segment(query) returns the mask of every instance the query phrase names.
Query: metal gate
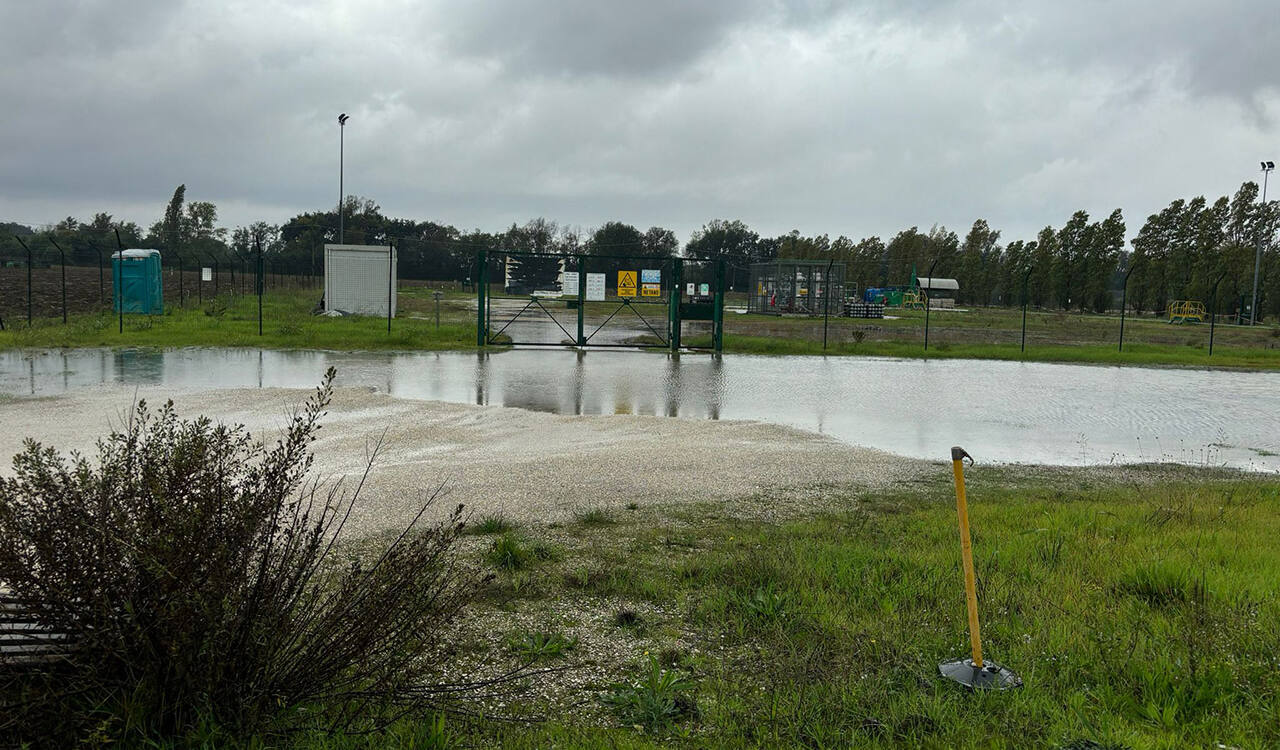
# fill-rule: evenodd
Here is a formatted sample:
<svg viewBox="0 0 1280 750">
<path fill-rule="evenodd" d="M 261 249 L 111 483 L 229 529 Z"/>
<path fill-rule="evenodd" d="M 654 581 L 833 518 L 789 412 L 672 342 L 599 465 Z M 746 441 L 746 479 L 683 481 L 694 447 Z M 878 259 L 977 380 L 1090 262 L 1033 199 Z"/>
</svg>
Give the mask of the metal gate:
<svg viewBox="0 0 1280 750">
<path fill-rule="evenodd" d="M 722 350 L 725 275 L 724 260 L 701 261 L 664 257 L 582 255 L 482 251 L 477 254 L 477 345 L 602 347 Z M 706 321 L 688 324 L 709 327 L 709 337 L 685 344 L 686 321 Z"/>
</svg>

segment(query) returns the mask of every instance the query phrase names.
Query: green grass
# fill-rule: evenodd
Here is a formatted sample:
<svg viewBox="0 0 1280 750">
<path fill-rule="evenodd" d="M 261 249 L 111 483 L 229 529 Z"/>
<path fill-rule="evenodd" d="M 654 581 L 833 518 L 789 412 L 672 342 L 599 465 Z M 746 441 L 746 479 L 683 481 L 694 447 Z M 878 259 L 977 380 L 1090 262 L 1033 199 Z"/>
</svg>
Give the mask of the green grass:
<svg viewBox="0 0 1280 750">
<path fill-rule="evenodd" d="M 264 298 L 262 335 L 258 333 L 257 297 L 225 295 L 198 305 L 190 301 L 185 309 L 169 305 L 162 316 L 125 315 L 123 332 L 119 332 L 119 318 L 111 313 L 72 315 L 65 326 L 60 319 L 39 320 L 31 327 L 15 326 L 0 332 L 0 349 L 21 348 L 99 347 L 187 347 L 192 346 L 259 347 L 283 349 L 392 350 L 466 349 L 475 347 L 474 312 L 465 311 L 465 301 L 454 296 L 442 303 L 441 326 L 437 330 L 429 290 L 401 289 L 397 315 L 388 334 L 386 318 L 356 317 L 329 318 L 310 314 L 319 294 L 314 290 L 273 290 Z"/>
<path fill-rule="evenodd" d="M 547 719 L 531 723 L 429 716 L 365 737 L 298 736 L 281 745 L 298 750 L 387 747 L 760 748 L 1155 748 L 1280 746 L 1280 546 L 1280 481 L 1198 470 L 1177 479 L 1158 467 L 1030 475 L 1024 469 L 978 468 L 968 477 L 985 655 L 1019 673 L 1026 686 L 1006 693 L 972 693 L 937 676 L 937 664 L 967 655 L 969 649 L 953 497 L 942 479 L 913 489 L 836 496 L 827 511 L 774 523 L 733 519 L 713 504 L 631 515 L 585 539 L 582 530 L 551 526 L 519 543 L 562 551 L 537 561 L 543 584 L 538 596 L 504 604 L 480 602 L 472 613 L 480 630 L 509 633 L 486 652 L 463 649 L 460 666 L 504 658 L 558 665 L 536 679 L 537 695 L 565 679 L 564 697 L 557 705 L 504 692 L 501 714 L 528 712 Z M 572 583 L 577 569 L 613 574 L 631 570 L 628 586 L 600 591 Z M 234 746 L 213 732 L 202 746 Z M 656 601 L 640 596 L 642 589 L 661 593 Z M 549 622 L 572 623 L 572 635 Z"/>
<path fill-rule="evenodd" d="M 1017 344 L 969 344 L 933 343 L 926 352 L 920 342 L 888 341 L 865 341 L 861 343 L 837 343 L 829 345 L 825 354 L 950 359 L 977 359 L 1149 366 L 1172 366 L 1259 369 L 1280 369 L 1280 349 L 1216 349 L 1212 357 L 1204 350 L 1182 346 L 1151 344 L 1126 344 L 1122 352 L 1114 345 L 1092 344 L 1029 346 L 1024 353 Z M 821 341 L 725 334 L 725 351 L 736 353 L 787 355 L 824 354 Z M 681 341 L 691 346 L 706 346 L 709 342 L 686 338 Z"/>
<path fill-rule="evenodd" d="M 602 508 L 592 508 L 577 514 L 573 521 L 580 526 L 587 527 L 596 527 L 612 525 L 615 521 L 610 513 L 606 510 Z"/>
<path fill-rule="evenodd" d="M 894 320 L 831 319 L 826 354 L 1067 362 L 1130 365 L 1280 369 L 1280 328 L 1218 325 L 1214 355 L 1208 356 L 1208 325 L 1172 325 L 1150 315 L 1128 318 L 1124 352 L 1117 351 L 1119 316 L 1033 311 L 1027 317 L 1027 351 L 1020 351 L 1021 313 L 1017 309 L 979 308 L 963 312 L 932 311 L 929 351 L 923 349 L 924 313 L 893 309 Z M 319 291 L 298 289 L 271 289 L 264 299 L 262 336 L 258 334 L 256 296 L 225 296 L 180 308 L 170 304 L 164 316 L 125 316 L 125 330 L 119 333 L 117 317 L 108 313 L 73 315 L 65 327 L 59 319 L 40 319 L 31 329 L 21 324 L 0 332 L 0 348 L 249 346 L 288 349 L 369 350 L 467 350 L 475 348 L 474 293 L 447 291 L 440 305 L 441 327 L 434 327 L 435 305 L 430 288 L 404 284 L 399 291 L 398 313 L 388 334 L 384 318 L 327 318 L 310 315 Z M 820 318 L 728 314 L 725 318 L 725 351 L 740 353 L 782 355 L 823 354 L 823 326 Z M 616 310 L 617 303 L 589 303 L 585 312 L 602 320 Z M 687 346 L 709 347 L 709 335 L 687 332 L 681 341 Z M 636 340 L 657 341 L 638 334 Z"/>
<path fill-rule="evenodd" d="M 472 740 L 512 747 L 1068 747 L 1272 747 L 1280 743 L 1280 627 L 1280 547 L 1280 484 L 1268 479 L 1225 481 L 1216 476 L 1177 482 L 1133 470 L 1146 478 L 1134 485 L 1068 478 L 1030 481 L 1005 471 L 972 472 L 970 490 L 985 655 L 1017 671 L 1027 684 L 1013 693 L 971 694 L 937 676 L 937 663 L 967 656 L 968 642 L 953 502 L 944 483 L 918 491 L 847 498 L 844 510 L 778 524 L 727 520 L 721 513 L 623 520 L 608 528 L 609 547 L 588 539 L 564 553 L 562 584 L 549 586 L 524 609 L 598 608 L 606 617 L 596 638 L 606 642 L 621 630 L 641 639 L 631 657 L 612 667 L 618 678 L 605 691 L 606 719 L 574 719 L 572 712 L 539 726 L 471 727 Z M 657 670 L 649 654 L 672 652 L 677 641 L 692 648 L 689 658 Z M 681 687 L 667 694 L 644 687 L 665 674 Z M 626 580 L 620 586 L 580 584 L 612 575 Z M 648 600 L 668 605 L 658 613 L 638 614 Z M 645 589 L 661 593 L 655 601 L 640 594 Z"/>
<path fill-rule="evenodd" d="M 465 527 L 465 533 L 472 535 L 482 535 L 503 534 L 515 529 L 516 524 L 500 512 L 485 515 L 475 522 Z"/>
<path fill-rule="evenodd" d="M 577 645 L 577 639 L 567 636 L 561 632 L 535 631 L 522 631 L 509 635 L 508 640 L 508 647 L 521 658 L 525 660 L 545 660 L 559 658 L 572 651 Z"/>
<path fill-rule="evenodd" d="M 505 532 L 492 543 L 486 555 L 486 559 L 489 564 L 498 569 L 512 572 L 525 570 L 540 562 L 555 560 L 558 556 L 558 551 L 553 545 L 541 540 L 527 541 L 513 532 Z"/>
</svg>

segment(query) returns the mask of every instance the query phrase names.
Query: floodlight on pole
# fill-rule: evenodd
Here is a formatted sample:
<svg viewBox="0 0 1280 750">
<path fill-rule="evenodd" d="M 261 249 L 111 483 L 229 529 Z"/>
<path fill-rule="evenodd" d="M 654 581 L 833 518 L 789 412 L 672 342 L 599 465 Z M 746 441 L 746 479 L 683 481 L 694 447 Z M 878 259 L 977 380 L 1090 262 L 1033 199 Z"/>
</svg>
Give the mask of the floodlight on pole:
<svg viewBox="0 0 1280 750">
<path fill-rule="evenodd" d="M 1257 317 L 1258 291 L 1258 284 L 1263 246 L 1263 234 L 1259 232 L 1255 257 L 1255 267 L 1250 315 L 1250 325 L 1255 325 Z M 1261 208 L 1260 217 L 1265 225 L 1266 199 L 1267 187 L 1269 174 L 1275 167 L 1274 161 L 1260 161 L 1261 170 L 1264 176 L 1264 182 L 1261 197 Z"/>
<path fill-rule="evenodd" d="M 339 244 L 343 244 L 344 238 L 344 187 L 343 180 L 344 140 L 345 124 L 349 117 L 345 112 L 338 116 L 338 123 L 340 127 L 340 185 L 338 207 L 339 229 Z"/>
</svg>

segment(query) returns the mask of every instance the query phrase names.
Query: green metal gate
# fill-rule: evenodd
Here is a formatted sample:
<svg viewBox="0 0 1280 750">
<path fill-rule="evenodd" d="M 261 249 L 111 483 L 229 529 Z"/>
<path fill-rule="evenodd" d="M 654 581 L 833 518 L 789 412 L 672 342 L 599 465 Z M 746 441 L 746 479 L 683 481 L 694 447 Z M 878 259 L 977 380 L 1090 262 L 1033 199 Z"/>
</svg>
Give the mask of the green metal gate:
<svg viewBox="0 0 1280 750">
<path fill-rule="evenodd" d="M 563 255 L 540 253 L 479 251 L 476 256 L 478 345 L 555 346 L 722 350 L 725 265 L 723 260 L 705 261 L 637 256 Z M 705 321 L 710 324 L 710 336 L 705 345 L 686 346 L 683 331 L 686 321 Z"/>
</svg>

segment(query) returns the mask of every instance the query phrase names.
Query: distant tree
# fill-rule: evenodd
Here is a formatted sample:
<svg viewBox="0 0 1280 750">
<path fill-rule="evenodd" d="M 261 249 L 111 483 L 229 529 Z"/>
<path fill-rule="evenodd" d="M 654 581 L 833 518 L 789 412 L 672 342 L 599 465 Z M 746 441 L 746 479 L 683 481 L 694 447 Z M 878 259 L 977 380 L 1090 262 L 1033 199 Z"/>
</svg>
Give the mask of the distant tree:
<svg viewBox="0 0 1280 750">
<path fill-rule="evenodd" d="M 1124 248 L 1126 228 L 1121 210 L 1117 208 L 1102 222 L 1091 226 L 1087 246 L 1084 250 L 1081 274 L 1081 306 L 1089 305 L 1094 312 L 1101 313 L 1110 308 L 1112 303 L 1112 290 L 1118 283 L 1116 276 L 1121 254 Z"/>
<path fill-rule="evenodd" d="M 1054 296 L 1059 307 L 1068 308 L 1074 305 L 1083 309 L 1084 303 L 1081 293 L 1081 268 L 1086 250 L 1090 241 L 1090 230 L 1089 216 L 1086 211 L 1080 210 L 1075 212 L 1067 223 L 1057 234 L 1057 252 L 1054 258 L 1052 275 Z"/>
<path fill-rule="evenodd" d="M 1057 234 L 1051 226 L 1046 226 L 1038 234 L 1033 248 L 1029 248 L 1028 252 L 1032 260 L 1033 266 L 1028 282 L 1031 304 L 1041 308 L 1049 307 L 1054 300 L 1052 283 L 1056 258 L 1058 251 L 1058 241 Z"/>
<path fill-rule="evenodd" d="M 183 238 L 183 204 L 185 200 L 185 183 L 176 188 L 166 208 L 161 224 L 161 229 L 159 238 L 165 248 L 178 249 Z"/>
<path fill-rule="evenodd" d="M 645 233 L 642 239 L 642 254 L 651 257 L 674 257 L 680 252 L 680 243 L 674 232 L 664 228 L 655 226 L 649 228 Z"/>
<path fill-rule="evenodd" d="M 977 219 L 972 226 L 959 250 L 960 257 L 956 273 L 960 286 L 959 299 L 966 303 L 983 305 L 990 304 L 992 291 L 995 280 L 992 275 L 998 262 L 1000 251 L 998 243 L 1000 232 L 990 228 L 985 220 Z"/>
<path fill-rule="evenodd" d="M 645 237 L 637 228 L 632 225 L 616 221 L 609 221 L 594 231 L 586 244 L 587 251 L 591 254 L 599 256 L 622 255 L 636 256 L 645 254 Z"/>
<path fill-rule="evenodd" d="M 685 247 L 686 257 L 698 260 L 710 260 L 724 258 L 729 267 L 728 282 L 731 287 L 744 288 L 748 284 L 750 263 L 767 258 L 760 243 L 760 236 L 739 220 L 717 220 L 706 223 L 700 230 L 695 231 Z M 785 249 L 774 244 L 777 253 L 785 254 Z"/>
</svg>

